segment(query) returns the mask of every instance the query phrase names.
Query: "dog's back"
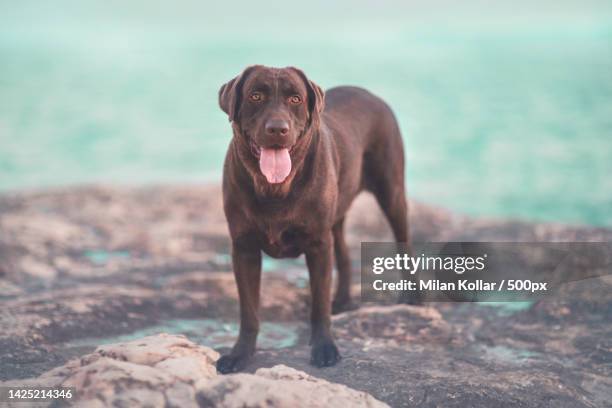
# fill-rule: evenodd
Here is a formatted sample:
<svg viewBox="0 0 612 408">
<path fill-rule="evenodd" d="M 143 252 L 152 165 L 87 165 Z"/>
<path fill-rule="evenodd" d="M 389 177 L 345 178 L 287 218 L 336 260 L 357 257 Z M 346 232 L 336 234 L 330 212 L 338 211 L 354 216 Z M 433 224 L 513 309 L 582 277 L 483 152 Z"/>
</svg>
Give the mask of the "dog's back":
<svg viewBox="0 0 612 408">
<path fill-rule="evenodd" d="M 340 203 L 339 213 L 345 212 L 356 194 L 363 189 L 371 191 L 377 198 L 383 209 L 393 205 L 395 201 L 404 201 L 404 157 L 402 137 L 395 117 L 389 106 L 380 98 L 362 88 L 350 86 L 342 86 L 329 89 L 325 95 L 325 105 L 323 113 L 323 124 L 330 128 L 339 161 L 340 190 L 355 192 Z M 355 175 L 359 176 L 358 188 L 353 187 Z M 406 233 L 398 231 L 403 242 L 407 241 Z M 396 205 L 405 206 L 401 203 Z"/>
</svg>

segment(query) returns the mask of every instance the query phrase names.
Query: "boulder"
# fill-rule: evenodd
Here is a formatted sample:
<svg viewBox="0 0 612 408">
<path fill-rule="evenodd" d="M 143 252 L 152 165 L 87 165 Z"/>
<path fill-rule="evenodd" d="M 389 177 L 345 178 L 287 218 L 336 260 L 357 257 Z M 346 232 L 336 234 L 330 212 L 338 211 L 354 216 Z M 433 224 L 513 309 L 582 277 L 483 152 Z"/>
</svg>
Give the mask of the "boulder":
<svg viewBox="0 0 612 408">
<path fill-rule="evenodd" d="M 183 336 L 164 333 L 127 342 L 100 346 L 95 351 L 47 372 L 36 378 L 4 382 L 1 386 L 62 387 L 74 387 L 77 398 L 71 401 L 79 406 L 96 407 L 155 407 L 164 406 L 185 408 L 202 406 L 219 407 L 291 407 L 300 406 L 319 407 L 340 406 L 363 407 L 384 407 L 388 406 L 366 393 L 354 390 L 346 386 L 323 380 L 283 365 L 258 370 L 254 374 L 218 375 L 214 364 L 220 355 L 210 348 L 195 344 Z"/>
<path fill-rule="evenodd" d="M 210 381 L 201 381 L 198 385 L 197 399 L 201 407 L 235 408 L 239 407 L 263 408 L 307 407 L 315 408 L 340 407 L 389 407 L 365 392 L 355 390 L 343 385 L 329 382 L 312 376 L 284 365 L 277 365 L 271 368 L 260 368 L 253 374 L 240 374 L 218 377 Z"/>
</svg>

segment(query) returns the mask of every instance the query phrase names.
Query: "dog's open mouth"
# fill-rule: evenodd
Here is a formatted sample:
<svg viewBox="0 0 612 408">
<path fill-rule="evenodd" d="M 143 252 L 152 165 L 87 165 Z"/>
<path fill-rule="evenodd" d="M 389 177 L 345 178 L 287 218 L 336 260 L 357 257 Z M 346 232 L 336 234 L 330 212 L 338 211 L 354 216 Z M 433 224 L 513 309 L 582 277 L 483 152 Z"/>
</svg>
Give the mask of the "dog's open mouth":
<svg viewBox="0 0 612 408">
<path fill-rule="evenodd" d="M 251 141 L 250 144 L 252 152 L 259 160 L 259 164 L 260 170 L 270 184 L 275 184 L 282 183 L 290 174 L 292 166 L 290 152 L 292 148 L 280 147 L 262 147 Z"/>
</svg>

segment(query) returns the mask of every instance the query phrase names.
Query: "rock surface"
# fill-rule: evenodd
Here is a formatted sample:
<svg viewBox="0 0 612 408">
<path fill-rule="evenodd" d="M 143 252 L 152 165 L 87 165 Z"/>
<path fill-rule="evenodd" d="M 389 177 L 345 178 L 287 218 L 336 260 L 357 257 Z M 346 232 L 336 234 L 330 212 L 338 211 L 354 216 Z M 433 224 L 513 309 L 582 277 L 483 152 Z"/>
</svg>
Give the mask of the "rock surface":
<svg viewBox="0 0 612 408">
<path fill-rule="evenodd" d="M 235 401 L 223 391 L 224 377 L 208 377 L 215 353 L 197 344 L 225 351 L 237 333 L 237 296 L 230 267 L 228 238 L 217 186 L 115 188 L 98 186 L 0 196 L 0 379 L 21 385 L 36 381 L 72 381 L 80 387 L 119 385 L 117 393 L 84 393 L 84 398 L 98 394 L 124 401 L 174 401 L 223 404 Z M 291 389 L 313 386 L 308 393 L 326 395 L 333 383 L 346 385 L 346 396 L 374 406 L 378 402 L 354 390 L 362 391 L 392 406 L 475 406 L 607 407 L 612 397 L 612 282 L 609 276 L 567 284 L 558 295 L 536 302 L 485 304 L 431 303 L 424 307 L 371 305 L 333 317 L 333 327 L 343 359 L 337 366 L 321 370 L 308 365 L 308 281 L 303 259 L 278 261 L 265 258 L 262 291 L 262 328 L 258 353 L 247 371 L 256 375 L 227 377 L 239 396 L 258 383 L 262 403 L 288 404 L 291 399 L 273 395 L 279 381 L 295 382 Z M 474 218 L 411 202 L 412 235 L 415 241 L 612 241 L 612 232 L 604 229 Z M 370 196 L 364 196 L 355 203 L 348 217 L 348 239 L 357 273 L 360 241 L 391 240 L 387 224 Z M 174 336 L 154 336 L 156 344 L 132 354 L 130 350 L 148 336 L 164 333 L 185 334 L 189 340 Z M 126 378 L 143 378 L 140 388 L 127 385 Z M 359 275 L 355 272 L 355 293 L 358 289 Z M 271 378 L 269 367 L 279 378 Z M 279 363 L 293 368 L 278 368 Z"/>
<path fill-rule="evenodd" d="M 388 407 L 388 405 L 377 400 L 367 393 L 356 391 L 345 386 L 329 382 L 309 375 L 305 373 L 283 365 L 278 365 L 271 368 L 260 368 L 254 374 L 241 374 L 219 377 L 212 381 L 206 381 L 199 387 L 197 397 L 200 406 L 229 408 L 236 407 L 314 407 Z"/>
<path fill-rule="evenodd" d="M 69 402 L 82 407 L 118 406 L 123 407 L 216 407 L 237 408 L 247 406 L 255 408 L 262 407 L 288 407 L 305 406 L 314 407 L 345 406 L 375 408 L 389 407 L 366 393 L 354 390 L 340 384 L 335 384 L 282 365 L 257 370 L 254 374 L 243 374 L 218 376 L 214 365 L 220 354 L 210 348 L 193 343 L 183 336 L 161 334 L 127 342 L 98 347 L 95 352 L 73 360 L 34 379 L 10 381 L 1 385 L 6 386 L 55 387 L 74 387 L 77 396 Z"/>
</svg>

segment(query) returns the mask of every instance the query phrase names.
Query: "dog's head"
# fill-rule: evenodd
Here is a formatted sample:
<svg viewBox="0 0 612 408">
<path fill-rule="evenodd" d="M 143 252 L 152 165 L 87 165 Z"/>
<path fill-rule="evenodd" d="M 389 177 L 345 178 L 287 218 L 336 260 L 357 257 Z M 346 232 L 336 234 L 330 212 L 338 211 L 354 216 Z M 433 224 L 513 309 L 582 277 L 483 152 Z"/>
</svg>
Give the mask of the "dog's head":
<svg viewBox="0 0 612 408">
<path fill-rule="evenodd" d="M 219 92 L 219 103 L 222 110 L 228 114 L 230 121 L 234 123 L 238 130 L 238 136 L 249 149 L 253 159 L 259 162 L 259 169 L 270 185 L 284 182 L 291 172 L 294 149 L 302 143 L 305 135 L 311 130 L 318 128 L 324 101 L 324 94 L 320 87 L 308 79 L 302 71 L 296 68 L 272 68 L 261 66 L 252 66 L 247 68 L 239 75 L 222 86 Z"/>
</svg>

